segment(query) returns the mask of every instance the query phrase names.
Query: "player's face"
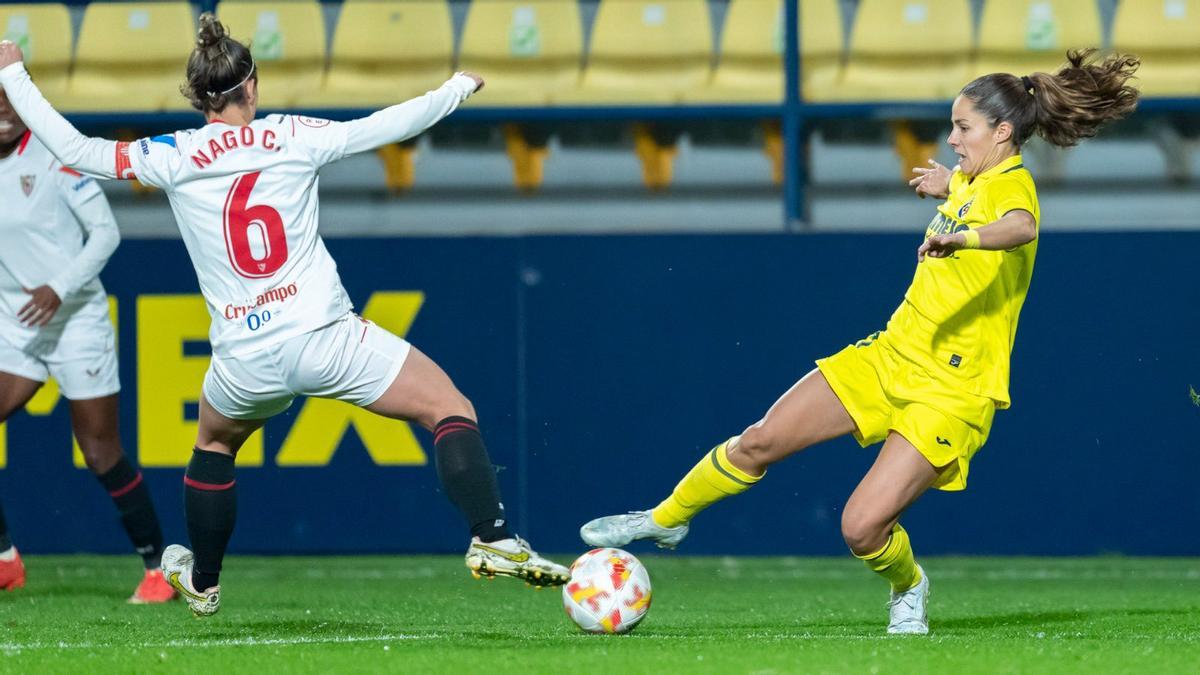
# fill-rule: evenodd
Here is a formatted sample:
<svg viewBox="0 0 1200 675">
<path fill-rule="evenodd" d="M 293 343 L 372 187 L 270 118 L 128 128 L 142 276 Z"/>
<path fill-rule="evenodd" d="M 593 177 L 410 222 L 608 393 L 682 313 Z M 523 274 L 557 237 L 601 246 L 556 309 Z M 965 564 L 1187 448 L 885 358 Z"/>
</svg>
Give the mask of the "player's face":
<svg viewBox="0 0 1200 675">
<path fill-rule="evenodd" d="M 1006 157 L 1007 133 L 990 123 L 988 119 L 977 111 L 972 101 L 962 96 L 955 98 L 952 109 L 952 130 L 947 141 L 959 159 L 959 167 L 967 175 L 974 176 L 994 166 Z"/>
<path fill-rule="evenodd" d="M 26 132 L 26 127 L 10 104 L 5 92 L 0 88 L 0 150 L 17 142 Z"/>
</svg>

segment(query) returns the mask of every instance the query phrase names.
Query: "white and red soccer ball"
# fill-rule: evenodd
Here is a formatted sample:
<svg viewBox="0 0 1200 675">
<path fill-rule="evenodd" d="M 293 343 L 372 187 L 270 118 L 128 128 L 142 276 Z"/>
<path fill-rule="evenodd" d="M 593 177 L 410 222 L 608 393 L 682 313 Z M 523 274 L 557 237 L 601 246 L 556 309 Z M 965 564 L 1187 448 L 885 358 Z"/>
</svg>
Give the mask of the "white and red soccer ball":
<svg viewBox="0 0 1200 675">
<path fill-rule="evenodd" d="M 651 584 L 647 570 L 637 558 L 624 550 L 612 548 L 597 548 L 579 557 L 570 567 L 571 579 L 562 589 L 563 604 L 567 614 L 583 631 L 591 633 L 624 633 L 630 631 L 644 618 L 651 604 Z"/>
</svg>

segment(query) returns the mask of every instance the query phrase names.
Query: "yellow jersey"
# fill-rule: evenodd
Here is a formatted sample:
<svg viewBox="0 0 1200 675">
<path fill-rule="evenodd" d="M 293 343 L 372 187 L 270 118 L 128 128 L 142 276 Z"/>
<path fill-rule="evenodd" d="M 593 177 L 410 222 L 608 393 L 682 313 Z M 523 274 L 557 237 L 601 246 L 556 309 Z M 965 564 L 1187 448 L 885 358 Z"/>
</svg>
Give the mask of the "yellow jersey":
<svg viewBox="0 0 1200 675">
<path fill-rule="evenodd" d="M 1037 247 L 1037 240 L 1007 251 L 961 250 L 947 258 L 927 258 L 919 264 L 903 302 L 888 321 L 887 334 L 899 353 L 928 370 L 935 378 L 956 389 L 992 399 L 998 409 L 1009 407 L 1009 363 L 1019 316 L 1031 279 Z M 1031 212 L 1036 225 L 1041 221 L 1034 181 L 1018 153 L 972 179 L 956 169 L 949 184 L 949 195 L 926 230 L 926 237 L 977 228 L 992 223 L 1015 209 Z"/>
</svg>

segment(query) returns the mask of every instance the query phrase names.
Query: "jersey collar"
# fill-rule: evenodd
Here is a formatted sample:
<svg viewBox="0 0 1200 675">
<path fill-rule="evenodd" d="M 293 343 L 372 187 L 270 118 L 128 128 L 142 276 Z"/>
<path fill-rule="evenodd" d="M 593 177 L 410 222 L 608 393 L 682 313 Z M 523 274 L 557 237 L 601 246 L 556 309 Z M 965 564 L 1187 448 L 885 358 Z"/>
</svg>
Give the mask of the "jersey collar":
<svg viewBox="0 0 1200 675">
<path fill-rule="evenodd" d="M 1006 159 L 995 166 L 980 174 L 975 177 L 976 182 L 981 179 L 986 180 L 1009 171 L 1023 167 L 1022 154 L 1018 153 Z"/>
</svg>

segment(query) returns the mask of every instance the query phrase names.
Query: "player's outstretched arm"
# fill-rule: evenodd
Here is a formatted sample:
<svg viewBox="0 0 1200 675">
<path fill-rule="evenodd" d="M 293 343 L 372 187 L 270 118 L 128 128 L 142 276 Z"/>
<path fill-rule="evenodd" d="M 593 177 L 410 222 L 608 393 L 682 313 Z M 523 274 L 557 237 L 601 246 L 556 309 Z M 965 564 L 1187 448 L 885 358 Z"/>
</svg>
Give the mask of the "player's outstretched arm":
<svg viewBox="0 0 1200 675">
<path fill-rule="evenodd" d="M 484 80 L 474 73 L 462 72 L 456 74 L 439 88 L 406 102 L 383 109 L 369 116 L 345 123 L 347 155 L 374 149 L 385 145 L 402 141 L 417 135 L 452 113 L 464 101 L 484 86 Z"/>
<path fill-rule="evenodd" d="M 33 83 L 24 67 L 23 56 L 19 47 L 10 41 L 0 41 L 0 86 L 4 89 L 11 104 L 23 122 L 38 138 L 64 165 L 92 176 L 104 178 L 122 178 L 116 174 L 116 142 L 84 136 L 52 107 Z"/>
<path fill-rule="evenodd" d="M 918 248 L 918 262 L 923 262 L 925 257 L 944 258 L 961 249 L 1000 250 L 1009 250 L 1034 241 L 1038 235 L 1036 220 L 1031 213 L 1023 209 L 1014 209 L 995 221 L 975 229 L 930 237 Z"/>
</svg>

